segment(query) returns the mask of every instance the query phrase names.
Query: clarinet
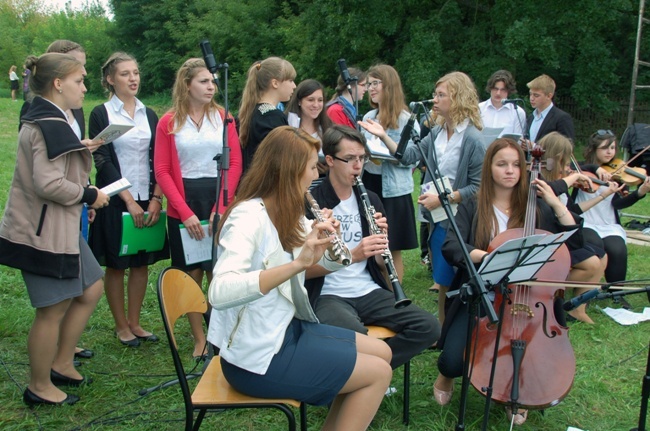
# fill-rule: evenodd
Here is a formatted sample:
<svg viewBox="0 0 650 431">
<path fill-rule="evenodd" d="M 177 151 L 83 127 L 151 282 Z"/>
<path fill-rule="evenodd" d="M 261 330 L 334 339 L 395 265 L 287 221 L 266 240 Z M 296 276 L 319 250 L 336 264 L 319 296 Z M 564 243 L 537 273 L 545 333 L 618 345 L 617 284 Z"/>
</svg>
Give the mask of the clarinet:
<svg viewBox="0 0 650 431">
<path fill-rule="evenodd" d="M 330 253 L 334 261 L 339 263 L 345 266 L 349 266 L 351 263 L 351 253 L 341 238 L 335 233 L 327 231 L 328 236 L 332 239 L 331 253 Z M 310 210 L 318 222 L 322 222 L 324 221 L 320 207 L 309 191 L 306 191 L 305 197 L 309 205 Z"/>
<path fill-rule="evenodd" d="M 387 270 L 389 279 L 392 286 L 395 299 L 395 308 L 402 308 L 407 306 L 412 302 L 406 296 L 399 281 L 390 249 L 386 249 L 381 255 Z M 368 223 L 371 234 L 386 234 L 378 225 L 374 217 L 376 212 L 368 196 L 367 191 L 362 181 L 360 176 L 356 176 L 355 185 L 359 192 L 362 202 L 366 219 Z"/>
</svg>

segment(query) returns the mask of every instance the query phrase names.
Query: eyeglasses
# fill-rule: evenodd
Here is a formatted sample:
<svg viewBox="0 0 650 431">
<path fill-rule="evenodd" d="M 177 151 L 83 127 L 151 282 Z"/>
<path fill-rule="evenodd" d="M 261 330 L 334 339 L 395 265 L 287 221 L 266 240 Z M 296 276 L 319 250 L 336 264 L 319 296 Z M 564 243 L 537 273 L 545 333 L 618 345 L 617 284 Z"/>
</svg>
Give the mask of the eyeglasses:
<svg viewBox="0 0 650 431">
<path fill-rule="evenodd" d="M 599 129 L 601 130 L 597 130 L 596 133 L 599 136 L 615 136 L 615 135 L 611 130 Z"/>
<path fill-rule="evenodd" d="M 367 155 L 359 156 L 348 156 L 344 158 L 341 158 L 334 155 L 332 155 L 333 158 L 339 161 L 343 162 L 347 164 L 352 163 L 359 162 L 363 164 L 367 163 L 369 161 L 369 157 Z"/>
<path fill-rule="evenodd" d="M 437 93 L 433 92 L 435 93 L 432 93 L 432 97 L 434 100 L 437 96 L 438 99 L 442 99 L 448 96 L 447 95 L 447 94 L 441 92 Z"/>
<path fill-rule="evenodd" d="M 375 88 L 379 86 L 382 82 L 381 80 L 375 80 L 370 82 L 369 82 L 365 84 L 366 89 L 371 88 Z"/>
</svg>

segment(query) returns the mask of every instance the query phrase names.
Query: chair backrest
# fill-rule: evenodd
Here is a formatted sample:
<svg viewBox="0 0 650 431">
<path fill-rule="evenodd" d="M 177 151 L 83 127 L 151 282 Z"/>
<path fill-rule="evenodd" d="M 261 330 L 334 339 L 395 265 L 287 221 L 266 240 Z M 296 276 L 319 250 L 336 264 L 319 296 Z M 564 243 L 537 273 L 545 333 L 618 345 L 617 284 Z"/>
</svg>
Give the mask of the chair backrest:
<svg viewBox="0 0 650 431">
<path fill-rule="evenodd" d="M 186 429 L 192 429 L 193 407 L 191 395 L 184 368 L 179 354 L 174 332 L 175 323 L 180 316 L 190 312 L 205 313 L 207 309 L 207 302 L 201 289 L 194 279 L 185 272 L 176 268 L 165 268 L 158 278 L 158 296 L 160 309 L 172 356 L 176 373 L 182 390 L 186 414 Z"/>
<path fill-rule="evenodd" d="M 170 341 L 177 347 L 174 334 L 174 327 L 177 320 L 180 316 L 190 312 L 205 313 L 207 310 L 207 303 L 204 294 L 194 279 L 185 272 L 176 268 L 167 268 L 159 275 L 158 290 L 159 302 L 163 320 L 165 324 L 165 328 L 171 336 Z"/>
</svg>

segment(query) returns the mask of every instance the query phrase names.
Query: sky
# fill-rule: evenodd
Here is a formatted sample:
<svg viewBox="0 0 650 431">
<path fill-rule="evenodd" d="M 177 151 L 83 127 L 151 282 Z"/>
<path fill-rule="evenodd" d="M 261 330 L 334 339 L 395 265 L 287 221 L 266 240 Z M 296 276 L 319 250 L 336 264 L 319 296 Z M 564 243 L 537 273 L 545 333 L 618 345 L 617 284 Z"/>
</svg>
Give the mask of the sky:
<svg viewBox="0 0 650 431">
<path fill-rule="evenodd" d="M 53 7 L 54 8 L 62 10 L 65 9 L 66 3 L 70 3 L 72 10 L 79 9 L 86 3 L 91 0 L 44 0 L 43 3 L 44 5 Z M 104 7 L 104 8 L 108 13 L 110 10 L 109 5 L 109 0 L 95 0 Z"/>
</svg>

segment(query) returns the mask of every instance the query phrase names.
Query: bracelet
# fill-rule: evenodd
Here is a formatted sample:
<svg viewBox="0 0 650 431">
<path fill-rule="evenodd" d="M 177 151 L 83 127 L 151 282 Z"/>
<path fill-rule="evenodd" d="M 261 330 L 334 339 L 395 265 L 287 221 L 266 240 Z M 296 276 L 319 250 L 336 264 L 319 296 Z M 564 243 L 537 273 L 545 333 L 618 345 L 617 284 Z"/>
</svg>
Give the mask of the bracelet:
<svg viewBox="0 0 650 431">
<path fill-rule="evenodd" d="M 152 200 L 154 200 L 158 202 L 162 205 L 163 201 L 162 196 L 158 195 L 152 195 Z"/>
<path fill-rule="evenodd" d="M 566 210 L 560 215 L 556 214 L 554 215 L 559 219 L 560 219 L 566 215 L 567 215 L 568 211 L 568 209 L 564 209 Z"/>
</svg>

